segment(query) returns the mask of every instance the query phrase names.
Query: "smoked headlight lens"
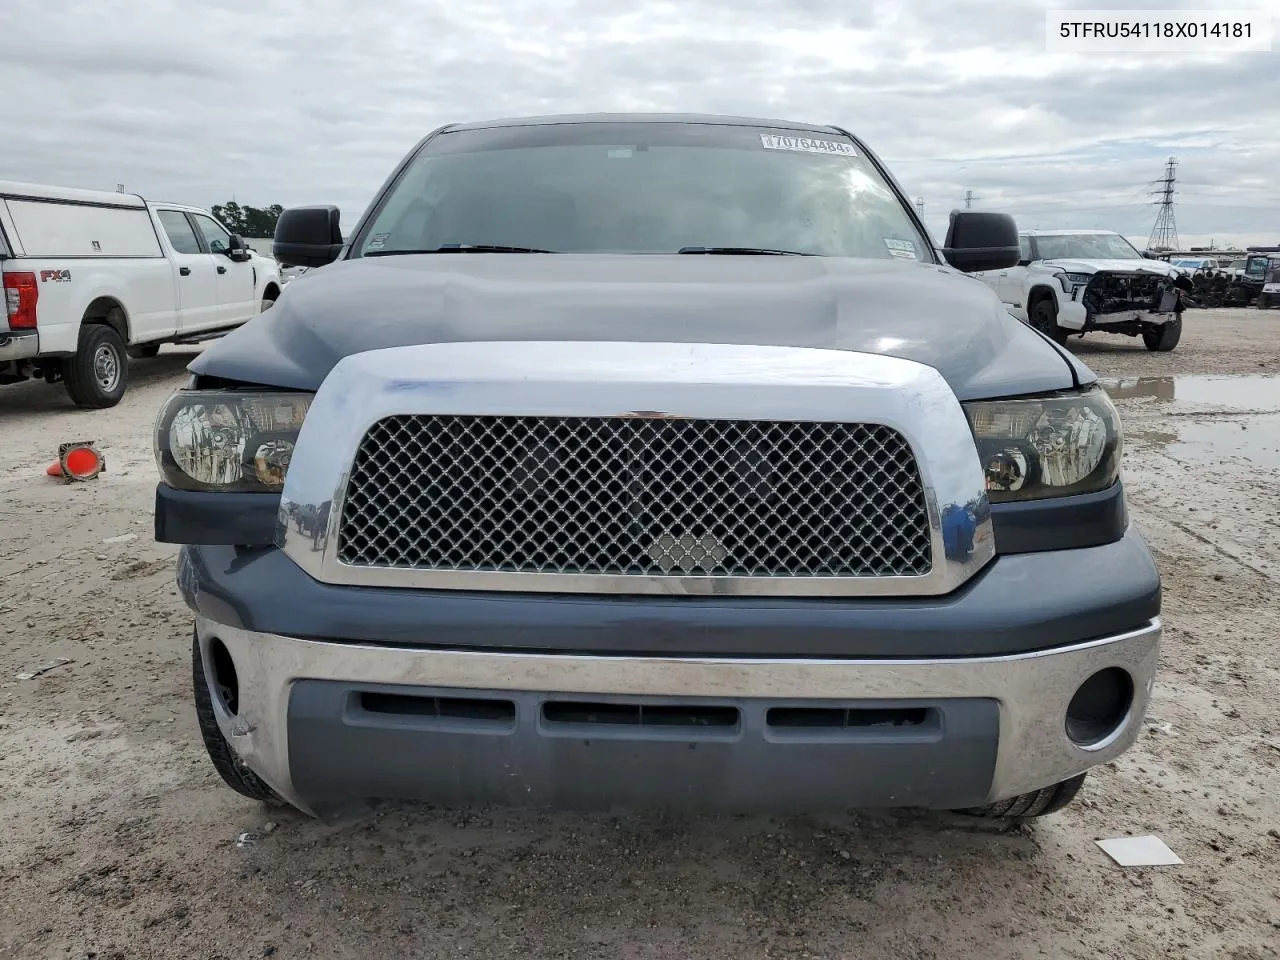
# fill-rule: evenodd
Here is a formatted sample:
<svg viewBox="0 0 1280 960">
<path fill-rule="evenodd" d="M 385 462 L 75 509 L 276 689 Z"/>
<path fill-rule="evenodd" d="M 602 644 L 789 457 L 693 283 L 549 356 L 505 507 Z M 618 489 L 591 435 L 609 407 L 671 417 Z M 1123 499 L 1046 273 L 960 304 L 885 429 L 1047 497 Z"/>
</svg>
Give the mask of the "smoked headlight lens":
<svg viewBox="0 0 1280 960">
<path fill-rule="evenodd" d="M 1036 398 L 987 401 L 965 404 L 985 472 L 988 497 L 992 503 L 1059 497 L 1108 489 L 1118 478 L 1122 448 L 1122 432 L 1118 413 L 1104 390 L 1098 387 L 1083 391 Z"/>
<path fill-rule="evenodd" d="M 1071 293 L 1073 287 L 1086 285 L 1092 280 L 1093 275 L 1089 274 L 1073 273 L 1063 271 L 1054 275 L 1058 278 L 1064 292 Z"/>
<path fill-rule="evenodd" d="M 297 438 L 314 394 L 281 391 L 184 389 L 176 392 L 164 405 L 157 419 L 154 443 L 157 463 L 164 482 L 178 489 L 231 492 L 280 492 Z"/>
</svg>

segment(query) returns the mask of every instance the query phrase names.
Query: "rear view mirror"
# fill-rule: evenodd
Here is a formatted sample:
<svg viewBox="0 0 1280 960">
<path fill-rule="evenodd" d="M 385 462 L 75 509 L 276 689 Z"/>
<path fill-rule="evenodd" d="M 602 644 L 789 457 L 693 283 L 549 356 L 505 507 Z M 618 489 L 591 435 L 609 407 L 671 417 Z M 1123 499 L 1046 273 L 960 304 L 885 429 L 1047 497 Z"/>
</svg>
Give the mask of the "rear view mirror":
<svg viewBox="0 0 1280 960">
<path fill-rule="evenodd" d="M 284 266 L 320 267 L 336 260 L 343 246 L 340 224 L 340 211 L 335 205 L 288 208 L 278 217 L 273 242 L 273 255 Z"/>
<path fill-rule="evenodd" d="M 234 262 L 246 262 L 252 259 L 252 251 L 241 237 L 234 234 L 230 236 L 225 254 L 228 258 Z"/>
<path fill-rule="evenodd" d="M 1017 265 L 1022 257 L 1016 223 L 1008 214 L 953 210 L 943 248 L 944 257 L 953 267 L 966 273 L 1009 268 Z"/>
</svg>

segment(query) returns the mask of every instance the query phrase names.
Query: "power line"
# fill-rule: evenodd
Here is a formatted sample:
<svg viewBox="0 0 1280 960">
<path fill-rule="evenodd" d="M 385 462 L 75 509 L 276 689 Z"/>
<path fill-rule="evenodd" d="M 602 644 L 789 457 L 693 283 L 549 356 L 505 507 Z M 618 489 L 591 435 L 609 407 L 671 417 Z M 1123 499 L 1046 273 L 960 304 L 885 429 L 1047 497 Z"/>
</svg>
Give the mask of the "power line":
<svg viewBox="0 0 1280 960">
<path fill-rule="evenodd" d="M 1148 250 L 1179 250 L 1178 235 L 1173 207 L 1174 188 L 1176 177 L 1177 157 L 1169 157 L 1165 167 L 1165 176 L 1161 179 L 1153 182 L 1160 188 L 1150 191 L 1150 195 L 1160 197 L 1154 203 L 1160 208 L 1149 238 L 1147 246 Z"/>
</svg>

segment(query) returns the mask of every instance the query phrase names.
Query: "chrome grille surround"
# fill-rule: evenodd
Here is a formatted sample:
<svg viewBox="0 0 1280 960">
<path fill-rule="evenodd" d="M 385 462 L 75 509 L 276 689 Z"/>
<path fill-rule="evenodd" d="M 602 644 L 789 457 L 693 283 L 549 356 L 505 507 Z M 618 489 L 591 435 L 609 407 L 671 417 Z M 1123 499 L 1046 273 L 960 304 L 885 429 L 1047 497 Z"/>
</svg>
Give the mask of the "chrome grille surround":
<svg viewBox="0 0 1280 960">
<path fill-rule="evenodd" d="M 397 415 L 376 422 L 359 445 L 345 492 L 336 549 L 340 562 L 366 567 L 602 575 L 780 577 L 923 576 L 932 568 L 932 552 L 927 505 L 915 459 L 903 436 L 885 425 L 706 420 L 634 417 L 576 418 Z"/>
<path fill-rule="evenodd" d="M 451 343 L 372 351 L 343 358 L 320 387 L 298 440 L 282 496 L 276 543 L 301 567 L 322 583 L 481 591 L 746 596 L 934 596 L 953 591 L 995 556 L 983 474 L 961 404 L 935 369 L 906 360 L 839 350 L 706 344 L 535 342 Z M 541 482 L 563 496 L 582 494 L 599 509 L 589 515 L 560 513 L 504 533 L 500 521 Z M 540 436 L 547 454 L 579 457 L 578 469 L 550 470 L 536 458 L 469 459 L 458 430 L 498 429 L 510 449 L 536 453 Z M 398 522 L 454 537 L 451 544 L 364 534 L 343 517 L 372 519 L 393 507 Z M 959 505 L 977 517 L 969 554 L 947 556 L 940 517 Z M 464 536 L 482 530 L 474 512 L 457 510 L 447 522 L 430 504 L 443 492 L 457 507 L 474 497 L 490 537 L 478 541 Z M 395 426 L 403 459 L 389 475 L 393 457 L 368 458 L 361 445 L 391 442 Z M 452 476 L 428 476 L 423 459 L 453 467 Z M 864 519 L 878 510 L 893 520 L 877 533 Z M 842 443 L 878 456 L 860 465 Z M 382 502 L 368 484 L 375 475 L 387 482 Z M 685 456 L 672 471 L 672 450 Z"/>
</svg>

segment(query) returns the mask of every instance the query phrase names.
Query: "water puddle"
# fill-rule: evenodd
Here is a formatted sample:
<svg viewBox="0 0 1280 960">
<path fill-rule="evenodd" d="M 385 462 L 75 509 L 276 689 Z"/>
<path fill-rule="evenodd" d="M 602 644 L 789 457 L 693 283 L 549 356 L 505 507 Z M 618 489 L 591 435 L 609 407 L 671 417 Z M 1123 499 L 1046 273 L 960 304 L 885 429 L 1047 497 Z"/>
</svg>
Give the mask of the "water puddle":
<svg viewBox="0 0 1280 960">
<path fill-rule="evenodd" d="M 1142 399 L 1170 404 L 1170 412 L 1196 411 L 1251 412 L 1280 413 L 1280 375 L 1202 376 L 1188 376 L 1175 377 L 1100 378 L 1100 383 L 1113 399 Z"/>
<path fill-rule="evenodd" d="M 1254 417 L 1217 421 L 1192 421 L 1178 424 L 1173 434 L 1162 434 L 1151 431 L 1136 430 L 1126 438 L 1140 444 L 1149 443 L 1171 458 L 1183 463 L 1205 466 L 1212 465 L 1249 465 L 1273 471 L 1280 471 L 1280 414 L 1269 417 Z"/>
<path fill-rule="evenodd" d="M 1139 448 L 1154 449 L 1175 460 L 1190 465 L 1240 465 L 1280 471 L 1280 376 L 1248 375 L 1240 376 L 1191 376 L 1107 379 L 1099 381 L 1113 399 L 1120 401 L 1121 412 L 1126 424 L 1126 439 Z M 1160 418 L 1158 423 L 1150 423 L 1150 417 Z"/>
</svg>

